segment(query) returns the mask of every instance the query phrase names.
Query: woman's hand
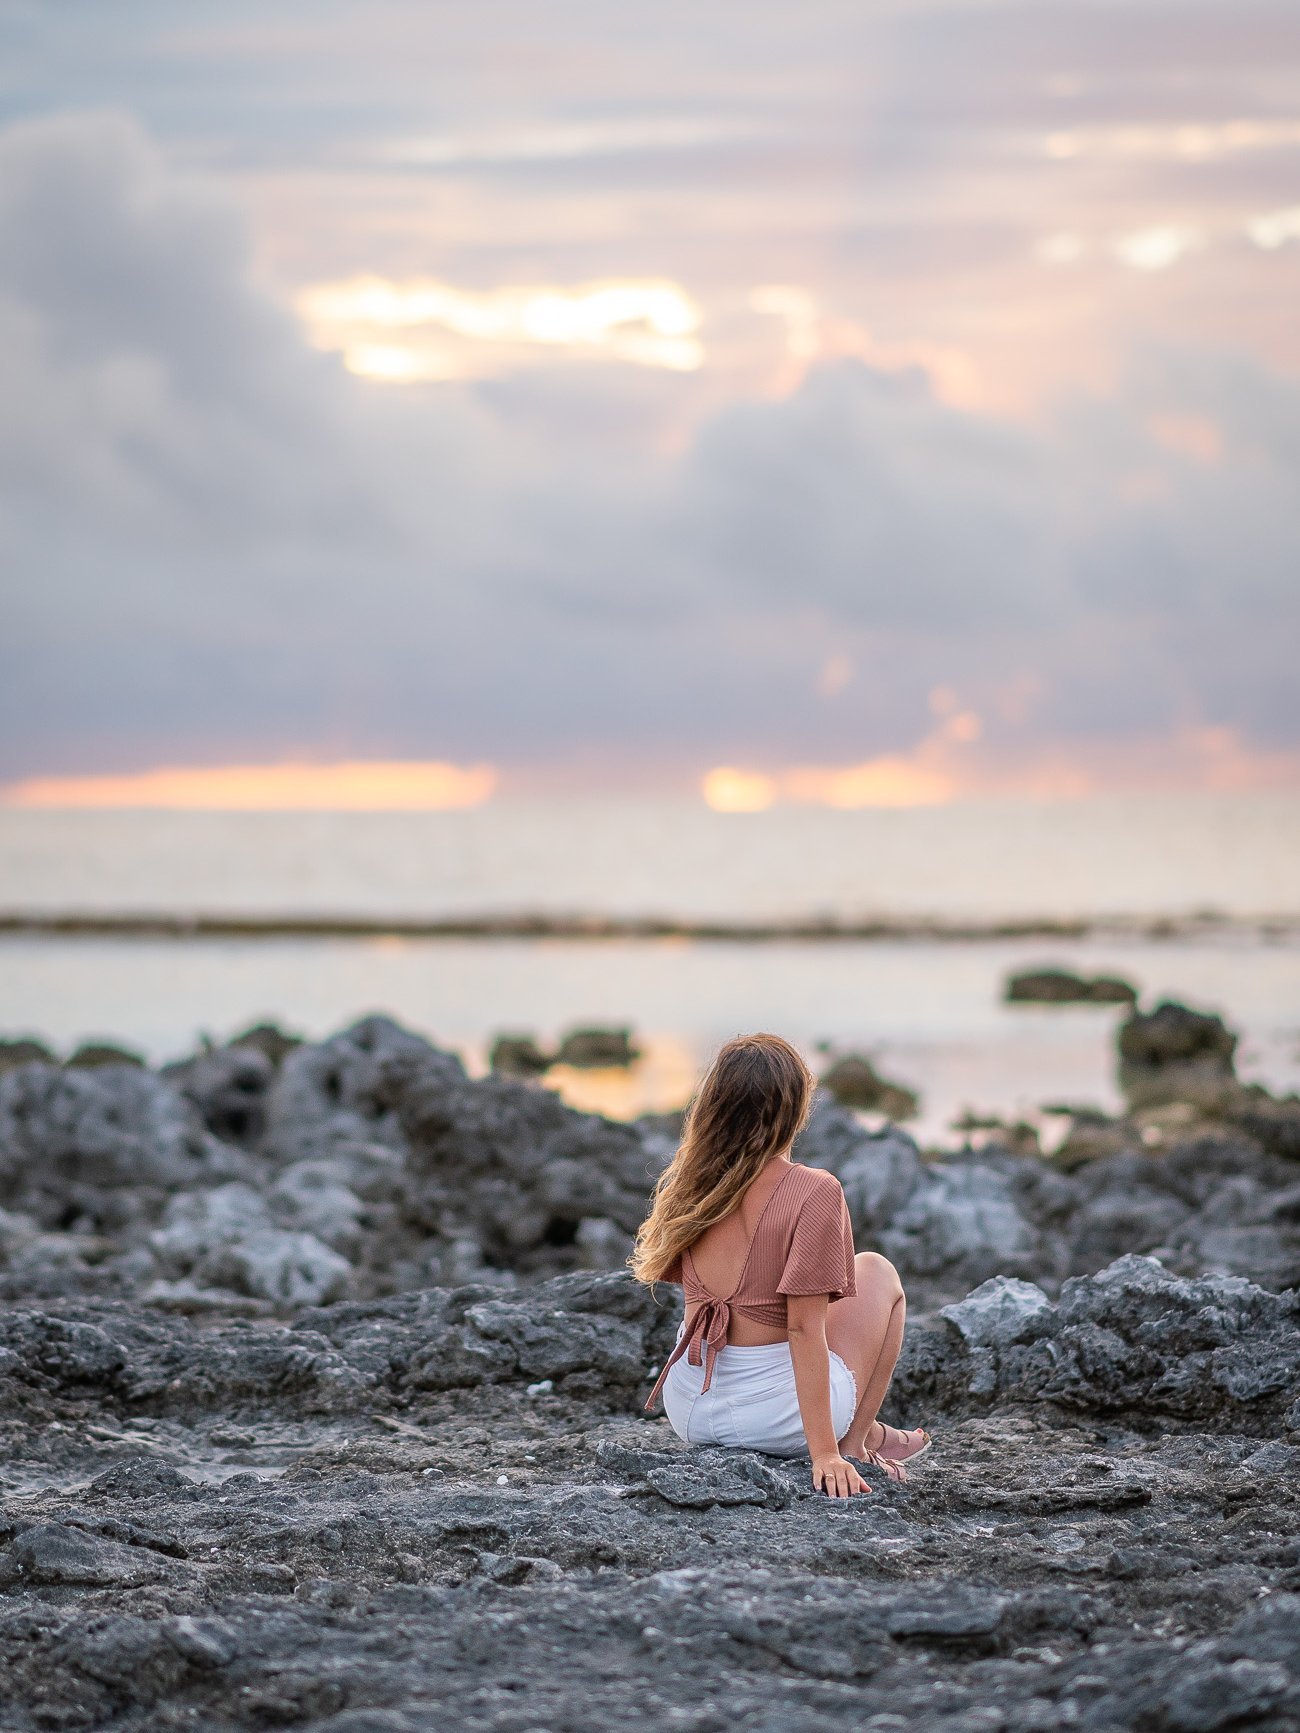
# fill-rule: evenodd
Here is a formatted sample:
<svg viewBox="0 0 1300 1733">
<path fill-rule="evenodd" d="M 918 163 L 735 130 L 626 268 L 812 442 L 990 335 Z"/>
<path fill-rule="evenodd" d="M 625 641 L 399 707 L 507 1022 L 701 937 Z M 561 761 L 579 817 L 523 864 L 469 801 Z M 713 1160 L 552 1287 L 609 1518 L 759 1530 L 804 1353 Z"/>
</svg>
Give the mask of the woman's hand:
<svg viewBox="0 0 1300 1733">
<path fill-rule="evenodd" d="M 858 1493 L 870 1493 L 870 1488 L 850 1462 L 836 1453 L 814 1456 L 812 1467 L 812 1479 L 815 1490 L 824 1490 L 829 1498 L 846 1498 Z"/>
</svg>

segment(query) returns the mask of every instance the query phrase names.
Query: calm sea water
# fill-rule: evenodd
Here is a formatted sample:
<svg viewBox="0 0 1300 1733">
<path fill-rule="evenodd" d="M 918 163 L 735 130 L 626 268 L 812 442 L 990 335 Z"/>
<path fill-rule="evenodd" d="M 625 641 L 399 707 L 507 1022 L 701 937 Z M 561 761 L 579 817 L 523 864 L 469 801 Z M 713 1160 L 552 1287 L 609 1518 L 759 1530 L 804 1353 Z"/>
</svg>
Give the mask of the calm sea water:
<svg viewBox="0 0 1300 1733">
<path fill-rule="evenodd" d="M 223 1036 L 254 1017 L 272 1017 L 315 1036 L 368 1009 L 386 1009 L 480 1064 L 494 1031 L 525 1028 L 548 1038 L 578 1022 L 632 1024 L 647 1055 L 630 1074 L 572 1074 L 555 1079 L 570 1100 L 620 1114 L 681 1103 L 699 1066 L 719 1041 L 743 1028 L 777 1028 L 804 1045 L 863 1049 L 924 1096 L 923 1132 L 937 1139 L 963 1107 L 1025 1112 L 1052 1098 L 1114 1101 L 1110 1059 L 1116 1014 L 1111 1008 L 1026 1009 L 1001 1003 L 1001 981 L 1011 968 L 1049 962 L 1128 975 L 1148 998 L 1167 993 L 1220 1010 L 1243 1032 L 1242 1071 L 1278 1087 L 1300 1088 L 1300 945 L 1231 927 L 1216 935 L 1162 941 L 1128 940 L 732 944 L 349 940 L 182 941 L 30 938 L 0 939 L 0 1032 L 38 1031 L 62 1046 L 89 1035 L 116 1035 L 158 1059 L 181 1053 L 204 1032 Z M 434 915 L 528 910 L 757 919 L 810 914 L 969 917 L 1180 915 L 1211 908 L 1231 917 L 1293 915 L 1300 907 L 1300 799 L 1278 795 L 1093 801 L 1059 805 L 995 802 L 901 812 L 789 811 L 727 816 L 668 802 L 501 804 L 457 814 L 320 814 L 0 813 L 0 908 L 33 910 Z"/>
<path fill-rule="evenodd" d="M 894 914 L 984 915 L 1178 913 L 1207 908 L 1243 914 L 1293 913 L 1300 905 L 1300 795 L 1132 797 L 1062 803 L 988 801 L 895 811 L 777 808 L 758 814 L 716 814 L 699 803 L 642 801 L 500 802 L 460 813 L 274 814 L 0 811 L 0 905 L 11 908 L 424 914 L 528 909 L 705 917 Z"/>
</svg>

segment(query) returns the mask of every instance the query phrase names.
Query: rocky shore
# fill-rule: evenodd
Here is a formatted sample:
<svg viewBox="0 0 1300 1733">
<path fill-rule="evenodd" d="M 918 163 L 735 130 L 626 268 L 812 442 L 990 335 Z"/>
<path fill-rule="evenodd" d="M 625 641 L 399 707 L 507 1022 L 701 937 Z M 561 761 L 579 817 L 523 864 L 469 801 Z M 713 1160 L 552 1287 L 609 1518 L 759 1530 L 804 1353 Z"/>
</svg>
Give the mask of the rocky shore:
<svg viewBox="0 0 1300 1733">
<path fill-rule="evenodd" d="M 923 1152 L 906 1132 L 823 1100 L 796 1154 L 843 1180 L 860 1245 L 881 1248 L 903 1272 L 913 1312 L 887 1417 L 930 1426 L 937 1445 L 906 1484 L 840 1506 L 810 1493 L 806 1463 L 686 1448 L 640 1405 L 676 1329 L 676 1291 L 647 1294 L 621 1268 L 651 1183 L 676 1143 L 671 1119 L 619 1124 L 572 1111 L 534 1082 L 468 1077 L 457 1059 L 380 1017 L 319 1043 L 291 1046 L 264 1031 L 157 1072 L 123 1063 L 56 1065 L 35 1049 L 0 1053 L 0 1729 L 308 1728 L 333 1733 L 621 1728 L 1050 1730 L 1296 1728 L 1300 1711 L 1300 1107 L 1237 1082 L 1232 1037 L 1217 1020 L 1165 1006 L 1129 1019 L 1120 1041 L 1125 1114 L 1068 1110 L 1064 1143 L 1050 1159 L 1004 1127 L 957 1151 Z"/>
</svg>

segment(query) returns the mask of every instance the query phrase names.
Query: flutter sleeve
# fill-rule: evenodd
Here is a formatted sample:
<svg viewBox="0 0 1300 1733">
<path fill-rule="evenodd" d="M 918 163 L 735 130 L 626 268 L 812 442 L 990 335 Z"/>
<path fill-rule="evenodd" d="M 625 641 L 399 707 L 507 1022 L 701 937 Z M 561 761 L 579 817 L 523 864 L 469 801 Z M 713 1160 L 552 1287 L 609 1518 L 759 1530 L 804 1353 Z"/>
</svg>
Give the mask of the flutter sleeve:
<svg viewBox="0 0 1300 1733">
<path fill-rule="evenodd" d="M 803 1200 L 793 1226 L 783 1269 L 775 1291 L 786 1296 L 826 1294 L 831 1301 L 856 1294 L 853 1231 L 842 1187 L 833 1176 L 827 1175 Z"/>
</svg>

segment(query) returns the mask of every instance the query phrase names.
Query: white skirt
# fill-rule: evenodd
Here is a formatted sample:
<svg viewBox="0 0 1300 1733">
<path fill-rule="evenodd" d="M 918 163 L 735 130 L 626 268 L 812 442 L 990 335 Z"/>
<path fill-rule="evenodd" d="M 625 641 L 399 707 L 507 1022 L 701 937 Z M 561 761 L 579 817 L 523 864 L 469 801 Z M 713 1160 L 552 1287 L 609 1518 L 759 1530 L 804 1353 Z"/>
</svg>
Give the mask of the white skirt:
<svg viewBox="0 0 1300 1733">
<path fill-rule="evenodd" d="M 751 1449 L 778 1456 L 799 1456 L 809 1453 L 798 1402 L 791 1349 L 788 1342 L 756 1346 L 726 1345 L 717 1354 L 709 1391 L 703 1392 L 704 1366 L 692 1366 L 685 1354 L 670 1368 L 662 1393 L 665 1412 L 677 1435 L 687 1443 Z M 857 1407 L 856 1379 L 843 1359 L 832 1350 L 829 1354 L 832 1423 L 837 1441 L 846 1435 Z"/>
</svg>

